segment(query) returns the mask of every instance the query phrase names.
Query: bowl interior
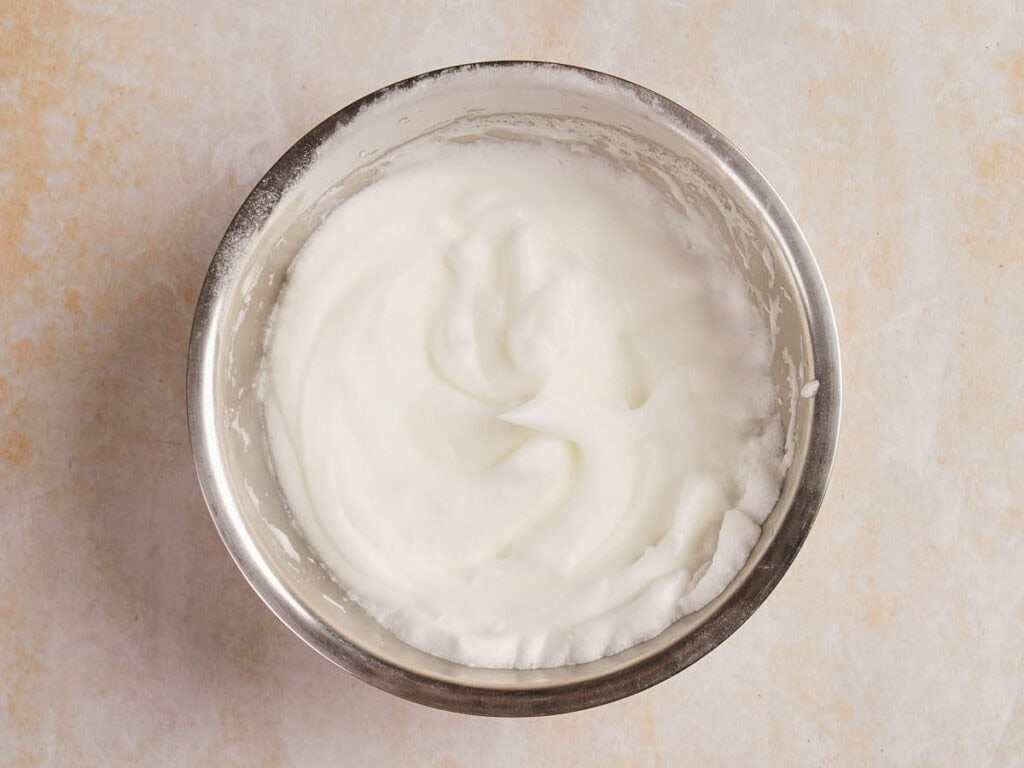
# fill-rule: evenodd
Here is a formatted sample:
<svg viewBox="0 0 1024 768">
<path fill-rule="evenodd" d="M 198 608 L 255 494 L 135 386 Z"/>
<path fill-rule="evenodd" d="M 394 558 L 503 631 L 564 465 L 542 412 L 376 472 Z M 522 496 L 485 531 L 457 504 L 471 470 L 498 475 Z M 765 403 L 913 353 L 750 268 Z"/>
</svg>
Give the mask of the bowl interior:
<svg viewBox="0 0 1024 768">
<path fill-rule="evenodd" d="M 221 244 L 200 300 L 190 357 L 190 424 L 202 486 L 222 537 L 248 579 L 276 614 L 313 647 L 358 676 L 405 697 L 452 709 L 493 714 L 527 714 L 574 709 L 610 700 L 650 685 L 691 663 L 727 637 L 771 591 L 801 544 L 824 492 L 838 417 L 838 362 L 830 309 L 814 262 L 786 210 L 747 162 L 710 127 L 675 105 L 615 78 L 562 67 L 535 64 L 465 67 L 425 76 L 375 94 L 332 117 L 308 135 L 277 164 L 246 201 Z M 493 670 L 472 668 L 439 659 L 405 645 L 364 613 L 329 576 L 292 520 L 268 459 L 257 378 L 268 321 L 292 260 L 308 236 L 340 202 L 378 177 L 424 142 L 481 142 L 558 142 L 597 154 L 650 179 L 685 215 L 704 225 L 721 252 L 743 276 L 751 299 L 771 332 L 774 348 L 773 369 L 791 462 L 780 498 L 747 564 L 726 591 L 702 610 L 682 618 L 657 637 L 614 656 L 582 665 L 538 670 Z M 815 377 L 820 383 L 816 397 L 801 398 L 800 387 Z"/>
</svg>

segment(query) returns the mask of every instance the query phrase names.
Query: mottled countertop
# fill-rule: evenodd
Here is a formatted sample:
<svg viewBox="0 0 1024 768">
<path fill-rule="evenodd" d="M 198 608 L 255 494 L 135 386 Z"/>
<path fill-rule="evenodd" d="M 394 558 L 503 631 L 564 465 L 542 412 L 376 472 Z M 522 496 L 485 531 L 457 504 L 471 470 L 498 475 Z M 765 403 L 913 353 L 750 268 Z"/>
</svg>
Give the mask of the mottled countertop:
<svg viewBox="0 0 1024 768">
<path fill-rule="evenodd" d="M 1 765 L 539 765 L 808 765 L 1021 766 L 1024 759 L 1024 7 L 1018 2 L 798 3 L 468 2 L 54 2 L 11 0 L 0 14 L 0 761 Z M 659 91 L 708 119 L 743 149 L 786 199 L 816 252 L 835 304 L 845 366 L 844 430 L 829 496 L 797 562 L 762 608 L 728 641 L 692 668 L 648 692 L 592 711 L 532 721 L 488 720 L 438 712 L 404 702 L 354 680 L 310 651 L 266 610 L 232 564 L 209 519 L 195 479 L 185 426 L 184 371 L 192 311 L 209 259 L 231 216 L 255 181 L 289 145 L 324 116 L 383 84 L 443 65 L 493 58 L 535 58 L 575 63 L 615 73 Z"/>
</svg>

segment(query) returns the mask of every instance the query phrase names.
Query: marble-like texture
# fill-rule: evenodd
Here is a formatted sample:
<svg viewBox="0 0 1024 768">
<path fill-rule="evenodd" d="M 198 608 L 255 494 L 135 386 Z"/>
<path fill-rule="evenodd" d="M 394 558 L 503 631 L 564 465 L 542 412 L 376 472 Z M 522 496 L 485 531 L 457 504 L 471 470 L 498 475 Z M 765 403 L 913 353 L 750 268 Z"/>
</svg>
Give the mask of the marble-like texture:
<svg viewBox="0 0 1024 768">
<path fill-rule="evenodd" d="M 467 2 L 56 2 L 12 0 L 0 12 L 0 764 L 6 766 L 103 764 L 308 766 L 336 764 L 471 765 L 812 765 L 1021 766 L 1024 758 L 1024 12 L 1021 2 L 797 3 Z M 316 656 L 271 616 L 232 565 L 210 522 L 194 478 L 184 419 L 184 368 L 191 313 L 209 259 L 236 206 L 265 169 L 312 124 L 353 99 L 396 79 L 449 63 L 507 57 L 560 60 L 610 71 L 658 90 L 707 118 L 746 151 L 789 203 L 816 253 L 833 296 L 844 353 L 846 395 L 842 441 L 829 497 L 798 561 L 768 601 L 738 633 L 696 666 L 647 693 L 590 712 L 533 721 L 489 720 L 442 713 L 408 704 L 355 681 Z"/>
</svg>

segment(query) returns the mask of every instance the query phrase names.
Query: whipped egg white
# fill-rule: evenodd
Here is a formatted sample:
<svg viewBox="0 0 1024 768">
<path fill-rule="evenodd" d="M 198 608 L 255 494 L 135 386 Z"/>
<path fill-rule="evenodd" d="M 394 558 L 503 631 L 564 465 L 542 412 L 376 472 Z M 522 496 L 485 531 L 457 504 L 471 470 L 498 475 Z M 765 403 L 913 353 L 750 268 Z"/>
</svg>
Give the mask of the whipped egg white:
<svg viewBox="0 0 1024 768">
<path fill-rule="evenodd" d="M 369 613 L 405 642 L 433 654 L 473 666 L 533 668 L 591 661 L 648 639 L 719 594 L 745 563 L 779 494 L 783 473 L 783 441 L 767 331 L 748 298 L 741 276 L 724 264 L 707 232 L 647 182 L 587 153 L 558 147 L 508 142 L 440 147 L 394 169 L 338 206 L 308 240 L 294 261 L 274 313 L 264 360 L 266 429 L 274 469 L 296 521 L 330 572 Z"/>
</svg>

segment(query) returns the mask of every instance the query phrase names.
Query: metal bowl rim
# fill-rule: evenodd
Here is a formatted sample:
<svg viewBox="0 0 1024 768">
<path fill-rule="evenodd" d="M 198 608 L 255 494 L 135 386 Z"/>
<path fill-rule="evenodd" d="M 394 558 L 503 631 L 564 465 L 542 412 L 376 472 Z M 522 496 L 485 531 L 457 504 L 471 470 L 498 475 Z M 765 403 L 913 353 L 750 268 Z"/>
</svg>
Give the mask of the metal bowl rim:
<svg viewBox="0 0 1024 768">
<path fill-rule="evenodd" d="M 497 716 L 527 716 L 565 713 L 604 704 L 638 692 L 665 680 L 704 656 L 728 638 L 759 606 L 780 581 L 805 540 L 827 488 L 838 440 L 841 399 L 841 362 L 833 310 L 820 270 L 798 225 L 774 189 L 739 150 L 708 123 L 666 97 L 627 80 L 591 69 L 546 61 L 500 60 L 445 67 L 388 85 L 346 106 L 309 131 L 269 169 L 240 207 L 216 250 L 199 296 L 189 344 L 186 394 L 189 435 L 200 488 L 222 541 L 247 581 L 273 613 L 310 647 L 357 678 L 400 697 L 437 708 L 469 714 Z M 483 688 L 438 679 L 387 662 L 351 644 L 309 613 L 265 565 L 249 536 L 225 478 L 215 430 L 212 362 L 221 325 L 217 322 L 227 278 L 240 254 L 234 245 L 262 226 L 283 194 L 301 174 L 320 146 L 370 105 L 396 92 L 450 75 L 482 69 L 497 70 L 512 67 L 577 73 L 598 82 L 626 89 L 670 118 L 674 127 L 694 137 L 730 175 L 760 211 L 793 260 L 806 304 L 817 322 L 810 322 L 816 376 L 820 382 L 810 429 L 811 441 L 796 495 L 765 557 L 776 554 L 755 592 L 724 606 L 693 631 L 655 654 L 608 674 L 572 683 L 531 689 Z M 787 546 L 777 546 L 785 529 Z"/>
</svg>

